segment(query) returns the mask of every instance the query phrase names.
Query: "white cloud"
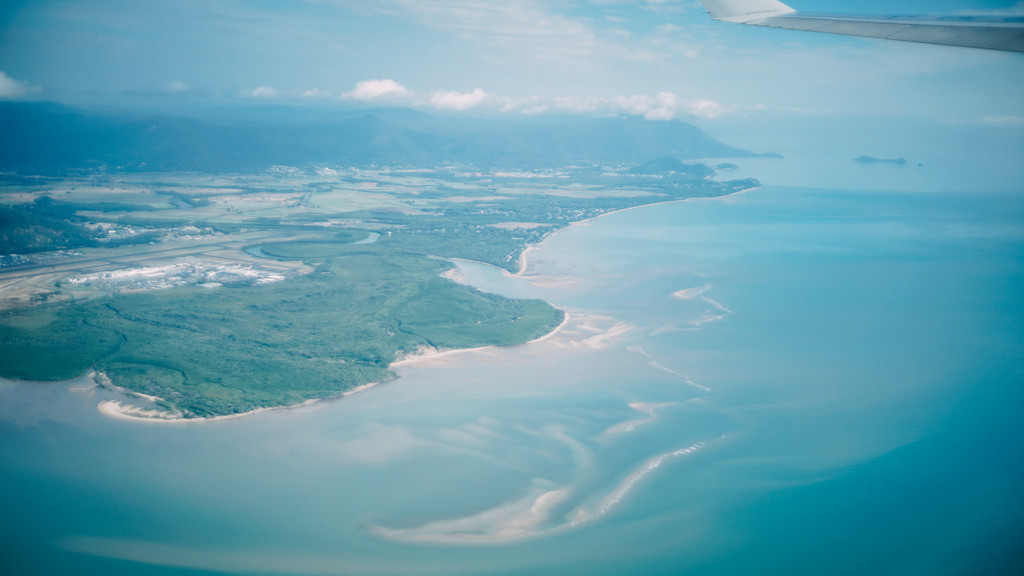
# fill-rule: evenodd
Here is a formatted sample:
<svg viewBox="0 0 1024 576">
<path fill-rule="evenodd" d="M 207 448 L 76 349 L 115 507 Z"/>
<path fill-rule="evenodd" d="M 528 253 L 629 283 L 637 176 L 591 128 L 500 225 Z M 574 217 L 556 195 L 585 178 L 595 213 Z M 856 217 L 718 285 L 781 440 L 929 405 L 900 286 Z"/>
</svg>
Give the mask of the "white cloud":
<svg viewBox="0 0 1024 576">
<path fill-rule="evenodd" d="M 637 108 L 633 113 L 643 115 L 645 119 L 652 120 L 671 120 L 677 115 L 680 109 L 680 103 L 675 94 L 668 92 L 659 92 L 656 96 L 652 97 L 643 96 L 630 98 L 630 105 Z"/>
<path fill-rule="evenodd" d="M 430 97 L 429 104 L 433 107 L 439 109 L 462 111 L 477 107 L 489 100 L 493 101 L 494 99 L 491 95 L 478 88 L 471 92 L 465 93 L 450 91 L 440 91 L 436 92 Z"/>
<path fill-rule="evenodd" d="M 0 70 L 0 99 L 17 99 L 22 98 L 30 94 L 41 91 L 40 87 L 31 85 L 24 81 L 17 80 L 7 75 L 4 71 Z"/>
<path fill-rule="evenodd" d="M 671 92 L 660 92 L 654 96 L 644 95 L 618 96 L 608 100 L 608 106 L 623 113 L 642 116 L 648 120 L 670 120 L 686 115 L 711 119 L 725 115 L 734 110 L 715 101 L 706 99 L 681 99 Z"/>
<path fill-rule="evenodd" d="M 328 91 L 317 89 L 308 89 L 301 93 L 303 98 L 323 98 L 330 97 L 331 93 Z"/>
<path fill-rule="evenodd" d="M 496 96 L 478 88 L 470 92 L 439 90 L 431 92 L 416 92 L 391 79 L 376 79 L 357 82 L 355 89 L 344 94 L 342 98 L 367 102 L 380 102 L 407 105 L 418 107 L 430 107 L 441 110 L 463 111 L 485 105 L 497 107 L 507 106 L 510 101 Z"/>
<path fill-rule="evenodd" d="M 535 115 L 544 113 L 552 109 L 552 103 L 539 98 L 533 98 L 528 100 L 519 102 L 513 101 L 508 101 L 501 109 L 502 112 L 513 112 L 517 110 L 524 115 Z"/>
<path fill-rule="evenodd" d="M 251 98 L 270 99 L 278 98 L 278 90 L 272 87 L 266 86 L 260 86 L 244 94 L 246 96 Z"/>
<path fill-rule="evenodd" d="M 751 108 L 744 109 L 726 105 L 710 99 L 684 99 L 671 92 L 664 91 L 651 95 L 645 94 L 623 95 L 611 97 L 532 97 L 515 99 L 488 92 L 480 88 L 467 92 L 440 90 L 425 92 L 413 91 L 392 79 L 360 81 L 354 90 L 344 94 L 343 98 L 368 102 L 381 102 L 442 110 L 463 111 L 474 109 L 488 109 L 500 112 L 533 115 L 549 112 L 559 112 L 575 114 L 625 114 L 639 116 L 651 121 L 666 121 L 688 116 L 712 119 L 731 114 L 753 112 L 758 110 Z M 320 91 L 307 91 L 306 96 L 316 95 Z"/>
<path fill-rule="evenodd" d="M 685 104 L 690 115 L 706 118 L 715 118 L 729 113 L 731 111 L 728 108 L 717 102 L 705 99 L 690 100 Z M 755 111 L 759 109 L 763 110 L 763 106 L 756 105 L 751 109 Z"/>
<path fill-rule="evenodd" d="M 358 82 L 355 89 L 343 95 L 343 98 L 365 101 L 380 100 L 380 99 L 393 100 L 401 100 L 411 97 L 411 92 L 401 84 L 391 79 L 375 79 Z"/>
</svg>

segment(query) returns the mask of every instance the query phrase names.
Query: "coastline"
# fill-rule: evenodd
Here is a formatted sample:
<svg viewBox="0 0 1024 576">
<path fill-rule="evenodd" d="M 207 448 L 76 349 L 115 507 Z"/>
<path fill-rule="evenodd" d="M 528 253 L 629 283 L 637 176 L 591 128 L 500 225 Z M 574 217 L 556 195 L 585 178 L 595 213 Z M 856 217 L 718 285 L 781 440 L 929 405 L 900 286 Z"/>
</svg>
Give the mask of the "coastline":
<svg viewBox="0 0 1024 576">
<path fill-rule="evenodd" d="M 179 413 L 127 404 L 124 400 L 104 400 L 99 402 L 97 406 L 98 411 L 105 416 L 128 421 L 154 423 L 201 423 L 236 419 L 271 411 L 297 409 L 323 401 L 347 397 L 391 380 L 394 378 L 364 384 L 332 396 L 311 399 L 295 404 L 258 408 L 250 411 L 233 414 L 207 417 L 184 417 Z M 388 369 L 422 365 L 460 354 L 499 348 L 508 348 L 542 342 L 551 338 L 563 329 L 570 321 L 570 314 L 563 310 L 563 321 L 549 332 L 535 339 L 511 347 L 485 346 L 472 348 L 441 350 L 425 349 L 392 362 Z M 117 391 L 125 396 L 139 398 L 153 403 L 163 400 L 158 397 L 134 392 L 113 384 L 103 373 L 91 371 L 89 375 L 97 386 Z"/>
<path fill-rule="evenodd" d="M 333 396 L 311 399 L 295 404 L 258 408 L 250 411 L 219 416 L 190 418 L 177 415 L 172 412 L 156 409 L 152 409 L 126 404 L 120 400 L 105 400 L 98 403 L 97 408 L 101 414 L 113 418 L 138 422 L 176 423 L 201 423 L 236 419 L 273 411 L 297 409 L 309 406 L 319 402 L 345 397 L 375 386 L 384 381 L 378 381 L 362 385 Z M 139 394 L 111 385 L 115 389 L 127 395 L 136 395 L 147 399 L 160 400 L 156 397 Z"/>
<path fill-rule="evenodd" d="M 174 423 L 208 422 L 235 419 L 275 410 L 293 409 L 304 407 L 328 398 L 312 399 L 296 404 L 259 408 L 245 412 L 209 417 L 197 417 L 193 418 L 185 417 L 179 412 L 150 408 L 128 404 L 121 400 L 102 400 L 97 405 L 97 410 L 105 416 L 122 420 L 141 422 Z M 152 403 L 163 401 L 159 397 L 138 393 L 113 384 L 106 375 L 101 372 L 89 371 L 95 386 L 116 391 L 121 394 L 128 397 L 141 398 Z M 377 384 L 377 381 L 354 388 L 339 395 L 344 396 L 357 392 Z"/>
<path fill-rule="evenodd" d="M 503 349 L 514 348 L 542 342 L 553 337 L 567 326 L 572 316 L 566 310 L 561 310 L 563 314 L 562 322 L 546 334 L 532 340 L 511 346 L 497 346 L 493 345 L 471 348 L 447 349 L 443 350 L 423 348 L 391 363 L 388 368 L 397 368 L 426 365 L 441 360 L 466 353 L 476 352 L 494 349 Z"/>
<path fill-rule="evenodd" d="M 566 226 L 553 231 L 537 243 L 526 246 L 518 258 L 518 272 L 508 274 L 519 276 L 525 276 L 527 265 L 526 257 L 528 253 L 544 245 L 554 235 L 577 226 L 585 225 L 604 217 L 633 210 L 668 204 L 701 200 L 719 200 L 731 198 L 761 188 L 761 186 L 755 186 L 719 196 L 683 198 L 645 204 L 609 211 L 590 218 L 570 223 Z"/>
<path fill-rule="evenodd" d="M 120 400 L 103 400 L 97 406 L 98 411 L 107 417 L 138 422 L 179 423 L 209 422 L 235 419 L 275 410 L 298 409 L 321 401 L 345 397 L 373 387 L 384 381 L 377 381 L 364 384 L 332 396 L 307 400 L 298 404 L 264 407 L 241 413 L 207 417 L 188 418 L 171 411 L 135 406 Z M 510 347 L 487 346 L 445 350 L 423 349 L 395 360 L 388 365 L 389 369 L 429 365 L 458 355 L 500 348 L 511 348 L 539 343 L 551 339 L 564 330 L 571 320 L 586 320 L 561 309 L 563 316 L 562 322 L 547 333 L 535 339 Z M 513 273 L 503 269 L 504 274 L 525 278 L 528 264 L 526 255 L 542 246 L 555 234 L 596 220 L 614 214 L 647 207 L 698 200 L 721 200 L 758 189 L 760 185 L 721 196 L 684 198 L 633 206 L 611 211 L 583 220 L 571 223 L 550 233 L 537 243 L 526 246 L 518 258 L 519 270 Z M 580 341 L 584 345 L 596 347 L 603 345 L 605 339 L 618 337 L 630 331 L 631 327 L 624 325 L 617 325 Z M 115 385 L 101 373 L 92 372 L 93 378 L 97 385 L 116 390 L 127 396 L 141 398 L 154 403 L 163 399 L 130 391 Z M 455 282 L 463 281 L 453 269 L 441 275 Z M 475 261 L 456 258 L 444 258 L 448 260 Z"/>
</svg>

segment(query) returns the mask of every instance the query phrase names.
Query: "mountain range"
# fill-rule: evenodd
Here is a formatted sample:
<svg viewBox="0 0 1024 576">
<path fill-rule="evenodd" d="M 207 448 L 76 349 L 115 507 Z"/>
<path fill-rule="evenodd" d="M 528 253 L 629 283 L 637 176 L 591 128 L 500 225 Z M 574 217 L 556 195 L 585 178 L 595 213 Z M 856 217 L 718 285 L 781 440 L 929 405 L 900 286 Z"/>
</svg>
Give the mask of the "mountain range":
<svg viewBox="0 0 1024 576">
<path fill-rule="evenodd" d="M 632 116 L 609 117 L 547 116 L 508 118 L 462 118 L 425 114 L 408 108 L 314 112 L 306 110 L 232 111 L 191 116 L 98 113 L 47 102 L 0 102 L 0 170 L 7 172 L 48 174 L 82 170 L 232 172 L 262 170 L 274 165 L 309 166 L 349 166 L 432 167 L 447 164 L 506 169 L 550 169 L 573 165 L 634 165 L 656 157 L 671 156 L 685 159 L 752 156 L 756 154 L 723 144 L 693 125 L 680 121 L 648 121 Z"/>
</svg>

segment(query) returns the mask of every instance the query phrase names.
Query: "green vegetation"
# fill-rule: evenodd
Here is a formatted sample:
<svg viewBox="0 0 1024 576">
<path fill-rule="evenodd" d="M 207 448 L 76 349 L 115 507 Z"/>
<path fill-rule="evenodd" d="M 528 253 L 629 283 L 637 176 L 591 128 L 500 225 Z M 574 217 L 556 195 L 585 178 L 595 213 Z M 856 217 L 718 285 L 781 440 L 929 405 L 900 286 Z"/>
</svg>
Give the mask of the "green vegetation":
<svg viewBox="0 0 1024 576">
<path fill-rule="evenodd" d="M 60 308 L 42 306 L 14 312 L 8 312 L 0 318 L 0 363 L 5 377 L 38 380 L 56 380 L 73 378 L 83 373 L 98 360 L 118 350 L 122 342 L 120 335 L 109 327 L 109 313 L 94 306 L 67 306 Z"/>
<path fill-rule="evenodd" d="M 367 170 L 307 172 L 289 168 L 244 176 L 181 175 L 153 180 L 138 175 L 96 174 L 2 188 L 0 198 L 11 203 L 0 209 L 0 245 L 9 255 L 88 246 L 87 254 L 59 256 L 64 279 L 53 273 L 45 256 L 8 258 L 9 275 L 0 267 L 0 288 L 11 287 L 6 301 L 26 305 L 50 299 L 50 303 L 0 312 L 0 376 L 47 381 L 72 378 L 92 368 L 105 373 L 117 386 L 161 398 L 165 407 L 192 417 L 225 415 L 330 396 L 389 376 L 389 366 L 397 356 L 424 348 L 451 349 L 522 343 L 547 333 L 561 321 L 562 313 L 544 302 L 515 300 L 480 292 L 439 277 L 451 264 L 429 257 L 470 259 L 516 272 L 523 249 L 568 224 L 624 208 L 698 196 L 717 196 L 758 185 L 752 180 L 717 182 L 703 177 L 710 169 L 663 158 L 637 171 L 581 168 L 518 174 L 460 174 L 448 169 L 418 173 Z M 170 276 L 123 275 L 127 268 L 171 271 Z M 268 284 L 269 271 L 305 274 Z M 136 248 L 113 248 L 126 243 L 142 243 Z M 34 273 L 47 280 L 25 282 Z"/>
<path fill-rule="evenodd" d="M 87 219 L 76 215 L 74 208 L 54 201 L 48 197 L 44 196 L 36 199 L 32 204 L 0 206 L 0 254 L 21 254 L 95 245 L 97 235 L 83 224 Z"/>
<path fill-rule="evenodd" d="M 613 178 L 611 184 L 591 189 L 586 195 L 577 197 L 566 194 L 521 194 L 513 198 L 493 199 L 478 191 L 481 200 L 453 202 L 438 198 L 429 212 L 403 212 L 391 210 L 368 210 L 341 214 L 349 219 L 375 223 L 385 232 L 375 244 L 330 248 L 317 244 L 324 255 L 340 255 L 354 252 L 387 251 L 480 261 L 514 272 L 518 270 L 518 258 L 526 245 L 538 242 L 552 232 L 573 223 L 613 211 L 653 203 L 702 196 L 719 196 L 756 185 L 756 181 L 742 180 L 721 183 L 684 177 L 678 178 L 662 178 L 649 182 L 633 179 Z M 312 243 L 300 243 L 289 256 L 284 244 L 273 245 L 266 253 L 286 258 L 315 257 L 318 252 Z M 512 222 L 524 222 L 530 225 L 526 228 L 503 225 Z M 632 184 L 632 188 L 619 188 L 622 183 Z"/>
<path fill-rule="evenodd" d="M 107 212 L 137 210 L 150 210 L 151 208 L 134 206 L 111 202 L 88 204 L 75 204 L 56 201 L 48 196 L 39 196 L 30 204 L 0 206 L 0 255 L 23 254 L 106 245 L 110 246 L 149 243 L 155 239 L 155 233 L 144 233 L 125 238 L 109 238 L 99 231 L 86 225 L 90 221 L 78 212 L 88 210 Z"/>
<path fill-rule="evenodd" d="M 512 300 L 470 289 L 438 277 L 451 264 L 423 258 L 363 255 L 328 262 L 309 275 L 270 285 L 214 289 L 191 287 L 128 295 L 58 307 L 37 307 L 6 313 L 0 320 L 0 359 L 6 376 L 36 379 L 70 378 L 93 366 L 124 388 L 161 397 L 190 416 L 210 416 L 243 412 L 259 407 L 285 405 L 327 396 L 388 377 L 388 366 L 399 353 L 412 353 L 421 347 L 452 348 L 516 344 L 546 334 L 561 321 L 561 312 L 542 302 Z"/>
</svg>

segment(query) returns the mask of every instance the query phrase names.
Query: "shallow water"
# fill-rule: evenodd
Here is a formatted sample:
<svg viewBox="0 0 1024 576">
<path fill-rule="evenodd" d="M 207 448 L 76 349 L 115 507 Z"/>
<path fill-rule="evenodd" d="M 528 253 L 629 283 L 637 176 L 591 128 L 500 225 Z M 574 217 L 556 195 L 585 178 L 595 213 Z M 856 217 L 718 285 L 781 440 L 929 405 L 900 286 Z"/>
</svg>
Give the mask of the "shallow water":
<svg viewBox="0 0 1024 576">
<path fill-rule="evenodd" d="M 562 231 L 528 254 L 527 274 L 517 278 L 485 265 L 459 262 L 460 273 L 472 285 L 517 297 L 540 297 L 568 310 L 571 320 L 558 335 L 526 346 L 461 353 L 401 369 L 401 378 L 346 398 L 228 421 L 183 424 L 137 423 L 102 416 L 95 405 L 115 394 L 89 387 L 89 382 L 0 384 L 0 429 L 4 564 L 8 573 L 198 574 L 204 571 L 285 574 L 460 574 L 1011 573 L 1020 566 L 1019 537 L 1024 511 L 1024 434 L 1016 424 L 1024 373 L 1024 201 L 1016 194 L 980 192 L 901 193 L 770 186 L 726 199 L 689 201 L 620 212 Z"/>
</svg>

